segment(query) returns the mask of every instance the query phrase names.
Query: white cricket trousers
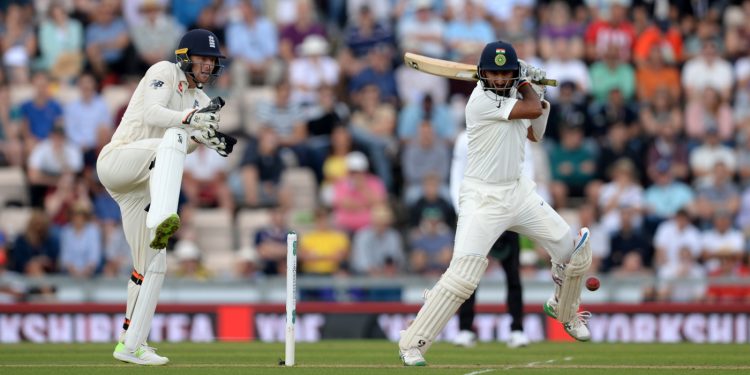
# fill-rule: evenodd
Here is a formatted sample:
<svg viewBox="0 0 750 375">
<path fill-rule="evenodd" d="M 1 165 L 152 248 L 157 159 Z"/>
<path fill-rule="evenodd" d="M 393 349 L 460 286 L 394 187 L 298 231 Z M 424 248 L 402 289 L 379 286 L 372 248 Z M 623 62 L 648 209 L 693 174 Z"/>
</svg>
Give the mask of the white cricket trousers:
<svg viewBox="0 0 750 375">
<path fill-rule="evenodd" d="M 573 241 L 569 226 L 564 220 L 536 191 L 536 184 L 527 177 L 523 176 L 518 180 L 503 184 L 491 184 L 469 177 L 464 178 L 461 185 L 459 197 L 459 215 L 454 248 L 453 259 L 468 255 L 487 256 L 491 247 L 503 232 L 510 230 L 529 237 L 538 245 L 543 247 L 550 255 L 554 263 L 566 264 L 573 250 Z"/>
<path fill-rule="evenodd" d="M 147 206 L 150 202 L 149 179 L 149 166 L 155 158 L 156 150 L 162 139 L 155 138 L 141 140 L 126 144 L 109 144 L 102 149 L 97 161 L 97 173 L 100 181 L 119 205 L 121 212 L 124 232 L 127 242 L 130 246 L 134 269 L 142 275 L 146 272 L 151 259 L 158 252 L 150 248 L 151 236 L 151 230 L 146 227 Z"/>
</svg>

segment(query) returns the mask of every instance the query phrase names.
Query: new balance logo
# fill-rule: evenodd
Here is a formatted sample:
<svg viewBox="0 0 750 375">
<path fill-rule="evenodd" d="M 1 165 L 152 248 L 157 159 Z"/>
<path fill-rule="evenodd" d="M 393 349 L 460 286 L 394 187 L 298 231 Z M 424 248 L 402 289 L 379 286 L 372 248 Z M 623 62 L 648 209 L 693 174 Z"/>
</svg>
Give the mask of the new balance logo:
<svg viewBox="0 0 750 375">
<path fill-rule="evenodd" d="M 178 136 L 178 143 L 183 144 L 183 138 L 181 134 L 177 134 Z"/>
</svg>

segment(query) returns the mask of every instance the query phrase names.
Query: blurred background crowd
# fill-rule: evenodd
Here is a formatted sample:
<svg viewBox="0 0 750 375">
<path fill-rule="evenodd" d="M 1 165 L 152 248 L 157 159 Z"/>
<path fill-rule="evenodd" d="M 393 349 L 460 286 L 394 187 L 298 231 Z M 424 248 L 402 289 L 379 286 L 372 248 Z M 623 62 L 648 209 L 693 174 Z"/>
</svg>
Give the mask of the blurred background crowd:
<svg viewBox="0 0 750 375">
<path fill-rule="evenodd" d="M 741 301 L 750 299 L 748 261 L 750 224 L 750 1 L 664 0 L 495 1 L 489 0 L 4 0 L 0 4 L 0 279 L 0 295 L 23 298 L 12 278 L 63 274 L 75 278 L 126 278 L 131 268 L 117 205 L 96 180 L 95 158 L 118 124 L 136 84 L 150 64 L 172 58 L 183 31 L 204 27 L 217 34 L 227 57 L 223 74 L 206 92 L 227 99 L 220 128 L 241 140 L 228 159 L 202 147 L 187 157 L 180 204 L 184 225 L 170 247 L 170 276 L 200 280 L 255 279 L 285 273 L 286 235 L 290 229 L 300 233 L 300 274 L 318 276 L 359 276 L 440 275 L 450 261 L 456 215 L 447 192 L 453 142 L 464 126 L 464 104 L 475 84 L 427 75 L 405 67 L 400 59 L 404 51 L 475 64 L 485 43 L 499 39 L 513 43 L 522 58 L 562 84 L 546 91 L 553 108 L 544 142 L 531 146 L 535 180 L 541 192 L 575 229 L 590 227 L 595 260 L 591 270 L 615 278 L 653 277 L 656 281 L 646 294 L 648 299 L 680 301 Z M 549 279 L 547 253 L 523 239 L 521 264 L 524 279 Z M 694 280 L 729 279 L 739 284 L 671 283 L 685 278 Z"/>
</svg>

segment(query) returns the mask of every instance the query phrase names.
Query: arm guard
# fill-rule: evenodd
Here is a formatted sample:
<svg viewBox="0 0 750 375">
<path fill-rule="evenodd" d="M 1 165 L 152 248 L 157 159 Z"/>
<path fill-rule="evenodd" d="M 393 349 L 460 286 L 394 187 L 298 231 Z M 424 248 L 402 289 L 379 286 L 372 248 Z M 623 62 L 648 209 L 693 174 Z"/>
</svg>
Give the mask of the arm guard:
<svg viewBox="0 0 750 375">
<path fill-rule="evenodd" d="M 533 133 L 536 140 L 540 142 L 546 130 L 548 118 L 550 113 L 550 104 L 547 100 L 542 100 L 542 105 L 543 111 L 542 115 L 535 119 L 530 120 Z"/>
</svg>

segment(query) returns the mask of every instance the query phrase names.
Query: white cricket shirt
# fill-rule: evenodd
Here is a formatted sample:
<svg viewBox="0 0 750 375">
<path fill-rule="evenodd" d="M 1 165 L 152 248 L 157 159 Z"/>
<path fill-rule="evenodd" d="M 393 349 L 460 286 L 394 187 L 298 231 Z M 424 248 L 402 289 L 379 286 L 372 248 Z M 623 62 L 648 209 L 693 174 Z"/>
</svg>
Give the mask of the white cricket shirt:
<svg viewBox="0 0 750 375">
<path fill-rule="evenodd" d="M 466 169 L 467 157 L 468 140 L 466 132 L 462 131 L 457 137 L 454 146 L 449 181 L 450 195 L 454 209 L 458 212 L 459 206 L 460 185 Z M 534 154 L 533 154 L 530 141 L 525 141 L 525 158 L 523 164 L 522 175 L 526 176 L 530 179 L 534 180 Z"/>
<path fill-rule="evenodd" d="M 522 173 L 525 154 L 525 143 L 530 120 L 524 119 L 508 120 L 511 111 L 519 99 L 513 98 L 499 98 L 496 94 L 482 89 L 481 82 L 478 82 L 469 99 L 465 109 L 468 144 L 466 169 L 464 177 L 480 180 L 487 183 L 505 183 L 518 180 Z"/>
<path fill-rule="evenodd" d="M 126 111 L 119 126 L 112 137 L 112 143 L 126 144 L 139 140 L 151 138 L 162 138 L 166 130 L 171 127 L 182 127 L 183 113 L 186 109 L 205 107 L 211 99 L 200 89 L 196 88 L 189 89 L 186 75 L 176 64 L 166 61 L 162 61 L 151 66 L 139 83 L 130 100 Z"/>
</svg>

